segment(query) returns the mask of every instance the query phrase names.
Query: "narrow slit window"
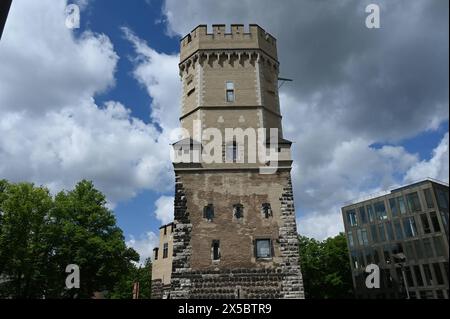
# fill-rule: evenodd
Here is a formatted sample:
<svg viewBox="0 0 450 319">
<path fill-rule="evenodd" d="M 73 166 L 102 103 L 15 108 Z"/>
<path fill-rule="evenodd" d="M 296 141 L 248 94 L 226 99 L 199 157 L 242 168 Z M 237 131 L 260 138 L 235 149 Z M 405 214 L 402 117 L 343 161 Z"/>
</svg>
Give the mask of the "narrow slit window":
<svg viewBox="0 0 450 319">
<path fill-rule="evenodd" d="M 213 204 L 209 204 L 205 206 L 203 210 L 203 217 L 208 220 L 213 220 L 214 216 L 214 208 Z"/>
<path fill-rule="evenodd" d="M 192 88 L 192 89 L 188 91 L 187 95 L 188 97 L 194 93 L 195 92 L 195 88 Z"/>
<path fill-rule="evenodd" d="M 235 100 L 234 83 L 230 81 L 226 82 L 226 101 L 229 102 L 234 102 Z"/>
<path fill-rule="evenodd" d="M 220 260 L 220 241 L 218 240 L 213 240 L 212 243 L 212 259 L 216 261 L 219 260 Z"/>
<path fill-rule="evenodd" d="M 236 219 L 240 219 L 243 218 L 244 211 L 243 210 L 243 205 L 239 204 L 235 204 L 234 206 L 233 204 L 233 215 Z"/>
<path fill-rule="evenodd" d="M 167 258 L 168 256 L 168 243 L 164 243 L 163 250 L 163 258 Z"/>
<path fill-rule="evenodd" d="M 272 217 L 272 211 L 270 203 L 263 203 L 262 206 L 262 213 L 264 218 L 269 219 L 267 218 Z"/>
</svg>

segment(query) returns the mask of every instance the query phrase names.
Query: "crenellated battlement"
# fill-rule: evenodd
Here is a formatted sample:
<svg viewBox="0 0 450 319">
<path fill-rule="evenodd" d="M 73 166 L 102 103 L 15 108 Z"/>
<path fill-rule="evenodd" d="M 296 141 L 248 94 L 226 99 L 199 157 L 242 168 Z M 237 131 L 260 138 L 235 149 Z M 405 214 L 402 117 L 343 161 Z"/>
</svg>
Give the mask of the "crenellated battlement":
<svg viewBox="0 0 450 319">
<path fill-rule="evenodd" d="M 214 24 L 212 27 L 212 33 L 208 33 L 207 25 L 199 25 L 188 34 L 180 40 L 180 61 L 182 62 L 193 54 L 198 50 L 243 49 L 260 49 L 277 61 L 277 54 L 276 39 L 259 26 L 255 24 L 249 24 L 249 32 L 244 32 L 244 24 L 231 24 L 231 33 L 226 33 L 226 24 Z"/>
</svg>

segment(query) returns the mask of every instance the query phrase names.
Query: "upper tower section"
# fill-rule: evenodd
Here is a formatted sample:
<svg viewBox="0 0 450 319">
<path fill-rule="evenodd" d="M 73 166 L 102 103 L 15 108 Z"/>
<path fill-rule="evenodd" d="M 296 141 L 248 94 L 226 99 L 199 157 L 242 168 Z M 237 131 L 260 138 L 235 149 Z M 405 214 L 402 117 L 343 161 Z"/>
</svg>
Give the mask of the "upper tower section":
<svg viewBox="0 0 450 319">
<path fill-rule="evenodd" d="M 248 33 L 244 32 L 244 24 L 231 24 L 231 33 L 227 33 L 225 24 L 213 24 L 213 33 L 207 33 L 207 25 L 199 25 L 187 35 L 181 39 L 180 48 L 180 62 L 182 63 L 198 50 L 214 50 L 253 49 L 259 49 L 274 60 L 277 61 L 277 54 L 276 39 L 262 28 L 255 24 L 250 24 Z"/>
</svg>

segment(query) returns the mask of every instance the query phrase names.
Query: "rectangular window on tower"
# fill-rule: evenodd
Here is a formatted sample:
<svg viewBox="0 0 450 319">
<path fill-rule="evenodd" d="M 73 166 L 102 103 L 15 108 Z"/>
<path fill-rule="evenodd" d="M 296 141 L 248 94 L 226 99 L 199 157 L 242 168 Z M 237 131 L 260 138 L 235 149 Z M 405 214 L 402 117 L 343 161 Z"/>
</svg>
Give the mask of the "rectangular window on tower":
<svg viewBox="0 0 450 319">
<path fill-rule="evenodd" d="M 218 240 L 213 240 L 212 243 L 212 259 L 213 261 L 217 261 L 220 260 L 220 241 Z"/>
<path fill-rule="evenodd" d="M 256 258 L 270 258 L 272 257 L 271 240 L 269 239 L 257 239 L 255 242 L 255 254 Z"/>
<path fill-rule="evenodd" d="M 226 101 L 229 102 L 233 102 L 235 101 L 234 84 L 233 82 L 229 81 L 227 81 L 226 84 Z"/>
<path fill-rule="evenodd" d="M 167 258 L 168 256 L 168 243 L 164 243 L 163 248 L 163 258 Z"/>
<path fill-rule="evenodd" d="M 233 142 L 227 145 L 226 148 L 226 162 L 229 163 L 234 163 L 238 162 L 238 146 L 235 140 Z"/>
</svg>

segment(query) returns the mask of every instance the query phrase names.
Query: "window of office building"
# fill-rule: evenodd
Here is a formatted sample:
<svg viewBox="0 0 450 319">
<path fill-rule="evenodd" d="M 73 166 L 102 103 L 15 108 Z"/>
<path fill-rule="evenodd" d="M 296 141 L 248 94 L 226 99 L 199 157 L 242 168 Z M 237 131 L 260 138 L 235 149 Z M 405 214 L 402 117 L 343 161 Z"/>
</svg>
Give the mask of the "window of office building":
<svg viewBox="0 0 450 319">
<path fill-rule="evenodd" d="M 425 277 L 425 281 L 428 286 L 429 286 L 433 285 L 433 281 L 432 274 L 430 268 L 428 264 L 424 264 L 423 267 Z"/>
<path fill-rule="evenodd" d="M 441 209 L 448 209 L 448 192 L 444 192 L 442 189 L 438 189 L 437 192 L 437 194 L 438 204 Z"/>
<path fill-rule="evenodd" d="M 430 212 L 430 216 L 434 230 L 434 232 L 440 232 L 441 230 L 441 229 L 438 218 L 436 212 Z"/>
<path fill-rule="evenodd" d="M 374 243 L 378 243 L 379 241 L 378 237 L 377 226 L 375 225 L 371 225 L 371 232 L 372 240 Z"/>
<path fill-rule="evenodd" d="M 367 230 L 364 228 L 362 229 L 358 229 L 357 232 L 358 239 L 359 243 L 359 245 L 368 245 L 369 242 L 367 234 Z"/>
<path fill-rule="evenodd" d="M 408 286 L 410 287 L 414 287 L 414 283 L 412 275 L 412 272 L 410 267 L 405 267 L 404 269 L 407 282 Z"/>
<path fill-rule="evenodd" d="M 366 209 L 369 219 L 370 222 L 374 222 L 375 221 L 375 217 L 372 205 L 370 204 L 368 205 L 366 205 Z"/>
<path fill-rule="evenodd" d="M 420 295 L 421 299 L 434 299 L 433 291 L 431 290 L 422 290 L 424 291 L 420 291 Z"/>
<path fill-rule="evenodd" d="M 400 221 L 395 221 L 394 224 L 395 232 L 397 241 L 398 240 L 402 240 L 404 238 L 402 229 Z"/>
<path fill-rule="evenodd" d="M 431 258 L 434 257 L 432 245 L 431 240 L 430 238 L 424 238 L 423 241 L 425 255 L 427 258 Z"/>
<path fill-rule="evenodd" d="M 168 243 L 164 243 L 163 248 L 163 258 L 167 258 L 168 256 Z"/>
<path fill-rule="evenodd" d="M 400 253 L 404 253 L 403 244 L 401 243 L 394 243 L 396 244 L 392 244 L 391 249 L 392 247 L 392 254 L 395 255 Z"/>
<path fill-rule="evenodd" d="M 403 221 L 403 225 L 406 237 L 411 238 L 411 237 L 415 237 L 417 234 L 417 230 L 415 220 L 413 216 L 402 219 L 404 220 Z"/>
<path fill-rule="evenodd" d="M 421 211 L 421 206 L 417 191 L 406 195 L 408 204 L 408 206 L 411 212 L 414 212 Z"/>
<path fill-rule="evenodd" d="M 415 265 L 413 268 L 414 270 L 414 274 L 416 279 L 417 285 L 417 286 L 421 287 L 424 286 L 424 283 L 420 269 L 420 267 L 419 265 Z"/>
<path fill-rule="evenodd" d="M 431 190 L 429 187 L 428 189 L 424 189 L 424 194 L 427 206 L 427 208 L 433 208 L 434 206 Z"/>
<path fill-rule="evenodd" d="M 403 196 L 399 196 L 401 197 L 397 197 L 397 199 L 399 207 L 400 212 L 402 215 L 407 213 L 407 210 L 405 202 Z"/>
<path fill-rule="evenodd" d="M 433 266 L 434 274 L 435 272 L 436 281 L 438 285 L 443 285 L 444 283 L 443 275 L 441 269 L 441 268 L 439 263 L 434 263 Z"/>
<path fill-rule="evenodd" d="M 359 208 L 359 212 L 361 220 L 362 225 L 367 223 L 367 219 L 366 212 L 364 206 L 360 207 Z"/>
<path fill-rule="evenodd" d="M 353 250 L 351 252 L 352 265 L 354 269 L 358 269 L 359 267 L 358 259 L 357 256 L 357 252 Z"/>
<path fill-rule="evenodd" d="M 350 226 L 357 226 L 357 220 L 356 211 L 353 209 L 350 210 L 346 212 L 347 216 L 347 221 Z"/>
<path fill-rule="evenodd" d="M 419 260 L 424 258 L 424 253 L 422 243 L 420 240 L 415 240 L 414 243 L 415 248 L 417 256 L 417 257 Z"/>
<path fill-rule="evenodd" d="M 380 241 L 382 242 L 386 241 L 386 237 L 384 229 L 384 225 L 382 224 L 378 224 L 378 228 L 379 236 Z"/>
<path fill-rule="evenodd" d="M 364 261 L 364 254 L 362 250 L 358 250 L 357 252 L 357 256 L 360 267 L 364 267 L 365 262 Z"/>
<path fill-rule="evenodd" d="M 349 247 L 352 247 L 350 248 L 354 247 L 354 240 L 352 231 L 349 231 L 347 234 L 349 245 Z"/>
<path fill-rule="evenodd" d="M 443 265 L 445 271 L 444 275 L 445 274 L 447 281 L 448 283 L 449 279 L 449 264 L 448 262 L 444 262 Z"/>
<path fill-rule="evenodd" d="M 383 253 L 384 261 L 386 264 L 390 264 L 391 263 L 390 246 L 388 245 L 384 245 L 383 248 Z"/>
<path fill-rule="evenodd" d="M 375 264 L 379 264 L 380 262 L 380 257 L 379 252 L 377 248 L 374 248 L 372 251 L 373 256 L 373 260 Z"/>
<path fill-rule="evenodd" d="M 426 234 L 431 233 L 431 229 L 430 224 L 428 220 L 428 217 L 426 213 L 424 213 L 420 215 L 420 217 L 422 225 L 423 232 Z"/>
<path fill-rule="evenodd" d="M 368 250 L 365 250 L 366 263 L 368 264 L 372 264 L 374 262 L 372 253 L 370 249 L 366 249 Z"/>
<path fill-rule="evenodd" d="M 441 256 L 445 256 L 445 251 L 443 241 L 441 236 L 437 236 L 439 237 L 433 237 L 433 241 L 437 256 L 439 257 Z"/>
<path fill-rule="evenodd" d="M 398 215 L 398 209 L 397 202 L 396 198 L 390 198 L 389 201 L 391 212 L 393 217 L 399 216 Z"/>
<path fill-rule="evenodd" d="M 393 241 L 394 239 L 394 232 L 392 224 L 392 222 L 388 221 L 390 222 L 386 222 L 386 228 L 387 236 L 389 241 Z"/>
<path fill-rule="evenodd" d="M 407 242 L 405 242 L 405 251 L 406 259 L 409 261 L 415 260 L 416 259 L 414 251 L 413 242 L 409 241 Z"/>
<path fill-rule="evenodd" d="M 378 202 L 374 203 L 374 207 L 375 213 L 378 219 L 381 220 L 387 219 L 386 208 L 383 200 Z"/>
</svg>

